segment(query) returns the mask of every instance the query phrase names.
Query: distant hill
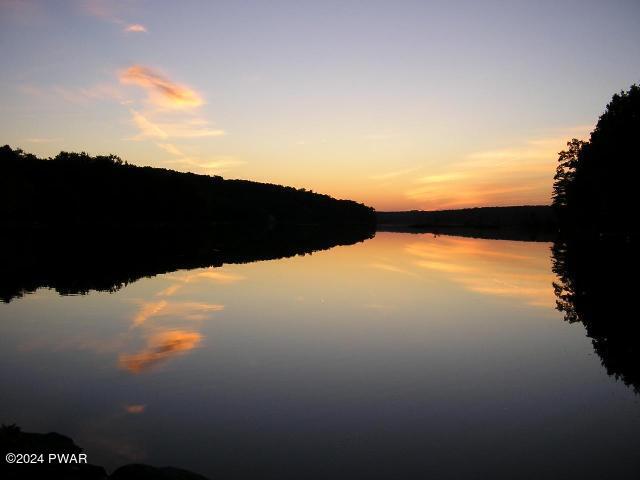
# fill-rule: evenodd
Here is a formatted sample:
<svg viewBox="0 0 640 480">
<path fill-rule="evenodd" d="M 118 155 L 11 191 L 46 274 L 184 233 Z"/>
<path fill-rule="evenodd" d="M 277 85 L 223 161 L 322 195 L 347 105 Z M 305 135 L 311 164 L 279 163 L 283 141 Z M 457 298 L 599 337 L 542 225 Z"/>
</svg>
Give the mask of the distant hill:
<svg viewBox="0 0 640 480">
<path fill-rule="evenodd" d="M 210 176 L 128 164 L 116 156 L 90 156 L 85 153 L 62 152 L 52 159 L 41 159 L 6 145 L 0 149 L 0 226 L 90 226 L 94 227 L 204 225 L 231 224 L 256 225 L 322 225 L 326 226 L 353 225 L 375 225 L 375 214 L 372 208 L 350 200 L 337 200 L 329 196 L 291 187 L 240 180 L 226 180 L 219 176 Z"/>
<path fill-rule="evenodd" d="M 540 236 L 546 240 L 557 228 L 557 220 L 554 210 L 549 206 L 509 206 L 507 207 L 482 207 L 452 210 L 424 211 L 377 212 L 378 230 L 419 232 L 428 231 L 492 238 L 534 239 L 531 237 Z"/>
</svg>

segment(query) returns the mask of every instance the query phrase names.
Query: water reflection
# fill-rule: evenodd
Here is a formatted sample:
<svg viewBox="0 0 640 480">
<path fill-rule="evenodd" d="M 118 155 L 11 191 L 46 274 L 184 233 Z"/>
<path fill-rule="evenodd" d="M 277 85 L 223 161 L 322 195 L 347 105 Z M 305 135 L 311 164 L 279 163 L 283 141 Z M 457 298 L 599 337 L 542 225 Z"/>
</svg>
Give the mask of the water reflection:
<svg viewBox="0 0 640 480">
<path fill-rule="evenodd" d="M 225 306 L 218 304 L 212 304 L 193 302 L 181 302 L 165 300 L 148 302 L 142 302 L 139 309 L 134 315 L 132 327 L 139 327 L 148 322 L 149 319 L 166 316 L 177 317 L 186 320 L 202 320 L 207 318 L 211 313 L 223 310 Z M 164 290 L 160 293 L 164 294 Z"/>
<path fill-rule="evenodd" d="M 132 373 L 137 374 L 145 371 L 157 364 L 177 355 L 185 353 L 197 347 L 202 339 L 202 335 L 195 331 L 173 330 L 168 330 L 154 333 L 149 336 L 145 348 L 141 351 L 137 353 L 129 355 L 125 354 L 120 355 L 119 362 L 120 367 L 127 370 Z"/>
<path fill-rule="evenodd" d="M 133 316 L 130 330 L 144 330 L 145 345 L 140 352 L 132 354 L 120 353 L 118 363 L 120 367 L 134 374 L 142 373 L 161 363 L 198 347 L 204 338 L 199 331 L 176 328 L 175 323 L 196 322 L 210 319 L 214 312 L 224 311 L 224 305 L 220 304 L 190 301 L 180 301 L 173 299 L 185 284 L 208 283 L 227 285 L 245 279 L 245 277 L 219 269 L 208 268 L 199 271 L 171 274 L 164 278 L 172 283 L 155 294 L 161 300 L 140 301 L 138 310 Z M 164 318 L 171 322 L 173 327 L 157 325 Z"/>
<path fill-rule="evenodd" d="M 637 334 L 628 321 L 608 332 L 607 311 L 620 313 L 630 305 L 632 287 L 601 259 L 600 278 L 582 270 L 590 254 L 555 245 L 553 273 L 549 244 L 412 234 L 379 233 L 372 240 L 309 255 L 274 261 L 179 270 L 134 281 L 112 293 L 93 292 L 79 297 L 60 296 L 47 289 L 0 306 L 0 373 L 11 385 L 0 397 L 1 420 L 39 431 L 59 430 L 78 440 L 96 463 L 114 466 L 132 462 L 179 465 L 214 478 L 252 478 L 257 470 L 262 478 L 507 478 L 526 470 L 532 478 L 631 478 L 637 455 L 634 441 L 640 431 L 637 400 L 630 389 L 606 376 L 581 325 L 568 325 L 556 309 L 556 297 L 571 320 L 583 321 L 608 372 L 634 385 L 634 340 Z M 104 268 L 82 278 L 82 286 L 105 284 Z M 601 303 L 601 316 L 590 318 L 594 303 Z M 620 252 L 613 262 L 621 266 L 630 253 Z M 608 298 L 599 300 L 604 282 Z M 150 262 L 148 272 L 159 271 Z"/>
<path fill-rule="evenodd" d="M 139 414 L 143 413 L 146 409 L 146 405 L 142 404 L 133 404 L 129 405 L 124 405 L 124 410 L 129 414 Z"/>
<path fill-rule="evenodd" d="M 172 322 L 200 321 L 210 318 L 213 312 L 219 312 L 224 309 L 224 305 L 192 302 L 180 302 L 162 300 L 153 302 L 143 302 L 133 318 L 132 329 L 143 329 L 152 331 L 142 334 L 145 338 L 145 347 L 136 354 L 120 354 L 118 362 L 120 367 L 132 373 L 137 374 L 148 370 L 152 367 L 171 358 L 189 351 L 199 346 L 204 336 L 199 331 L 178 329 L 164 326 L 159 327 L 151 322 L 166 316 Z"/>
<path fill-rule="evenodd" d="M 640 267 L 640 253 L 637 244 L 627 239 L 613 239 L 603 238 L 598 240 L 570 239 L 557 240 L 553 247 L 553 269 L 559 279 L 553 284 L 558 308 L 564 314 L 565 320 L 572 323 L 579 322 L 583 324 L 587 335 L 591 338 L 593 346 L 608 374 L 633 387 L 636 393 L 640 394 L 640 325 L 637 318 L 637 282 L 636 277 Z"/>
<path fill-rule="evenodd" d="M 421 235 L 419 240 L 412 241 L 404 248 L 407 253 L 416 258 L 415 265 L 426 270 L 439 273 L 449 280 L 457 283 L 474 292 L 486 295 L 519 299 L 530 305 L 546 307 L 553 305 L 554 296 L 549 286 L 555 278 L 550 270 L 547 256 L 548 244 L 513 241 L 501 241 L 456 237 Z"/>
<path fill-rule="evenodd" d="M 62 295 L 85 294 L 93 290 L 113 292 L 141 278 L 184 269 L 190 269 L 287 257 L 306 254 L 340 245 L 347 245 L 363 241 L 374 236 L 373 228 L 364 226 L 342 227 L 320 227 L 311 225 L 302 227 L 281 227 L 274 229 L 259 230 L 240 227 L 190 230 L 186 228 L 177 229 L 99 230 L 60 231 L 47 229 L 19 233 L 12 231 L 0 236 L 0 300 L 6 303 L 42 287 L 52 288 Z M 222 276 L 220 272 L 210 270 L 199 274 L 221 283 L 236 282 L 238 278 Z M 177 282 L 188 283 L 193 279 L 188 275 L 174 277 Z M 180 284 L 169 288 L 165 293 L 170 294 L 180 289 Z"/>
</svg>

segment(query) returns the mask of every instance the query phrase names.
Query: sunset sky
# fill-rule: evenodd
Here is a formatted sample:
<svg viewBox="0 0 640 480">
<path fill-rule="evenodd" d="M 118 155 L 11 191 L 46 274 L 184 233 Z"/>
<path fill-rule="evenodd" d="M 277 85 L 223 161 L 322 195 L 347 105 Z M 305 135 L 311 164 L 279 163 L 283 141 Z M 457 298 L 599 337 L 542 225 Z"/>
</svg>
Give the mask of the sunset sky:
<svg viewBox="0 0 640 480">
<path fill-rule="evenodd" d="M 302 1 L 60 1 L 0 0 L 0 51 L 4 65 L 0 72 L 0 142 L 47 157 L 63 150 L 100 154 L 113 153 L 132 163 L 290 185 L 364 202 L 381 210 L 432 209 L 488 205 L 547 204 L 558 152 L 571 137 L 586 138 L 612 94 L 640 81 L 640 3 L 636 1 Z"/>
</svg>

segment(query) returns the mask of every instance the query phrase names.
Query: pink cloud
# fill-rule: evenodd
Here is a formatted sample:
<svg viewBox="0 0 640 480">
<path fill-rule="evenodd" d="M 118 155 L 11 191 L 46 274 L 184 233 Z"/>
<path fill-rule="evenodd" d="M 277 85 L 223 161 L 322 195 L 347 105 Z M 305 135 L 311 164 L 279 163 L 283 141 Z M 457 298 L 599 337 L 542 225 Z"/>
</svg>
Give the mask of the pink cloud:
<svg viewBox="0 0 640 480">
<path fill-rule="evenodd" d="M 148 31 L 146 27 L 144 25 L 140 24 L 130 24 L 125 27 L 124 31 L 126 32 L 139 33 L 147 33 Z"/>
<path fill-rule="evenodd" d="M 204 103 L 200 95 L 192 89 L 186 86 L 176 83 L 165 76 L 147 67 L 140 65 L 134 65 L 120 72 L 119 78 L 121 83 L 138 86 L 142 88 L 147 92 L 149 101 L 154 105 L 167 108 L 177 109 L 198 107 Z"/>
</svg>

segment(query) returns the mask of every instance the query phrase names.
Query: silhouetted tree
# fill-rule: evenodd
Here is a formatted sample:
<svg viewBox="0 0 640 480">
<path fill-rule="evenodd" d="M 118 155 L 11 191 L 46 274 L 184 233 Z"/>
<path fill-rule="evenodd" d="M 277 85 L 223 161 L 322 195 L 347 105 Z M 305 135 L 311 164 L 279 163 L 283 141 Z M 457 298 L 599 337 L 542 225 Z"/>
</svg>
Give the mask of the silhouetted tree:
<svg viewBox="0 0 640 480">
<path fill-rule="evenodd" d="M 574 138 L 567 143 L 568 149 L 560 152 L 558 160 L 559 164 L 556 169 L 556 173 L 554 177 L 554 184 L 552 198 L 552 204 L 562 210 L 567 208 L 574 203 L 575 189 L 574 190 L 576 170 L 582 150 L 587 143 Z"/>
<path fill-rule="evenodd" d="M 614 95 L 590 136 L 589 142 L 584 142 L 574 139 L 568 143 L 568 149 L 559 154 L 559 162 L 554 179 L 553 203 L 564 226 L 572 229 L 589 230 L 600 232 L 638 232 L 637 208 L 640 204 L 637 193 L 640 170 L 640 86 L 632 85 L 629 91 Z"/>
<path fill-rule="evenodd" d="M 375 213 L 370 207 L 348 200 L 337 200 L 328 196 L 290 187 L 179 172 L 156 168 L 131 166 L 114 155 L 92 157 L 84 152 L 78 153 L 62 152 L 47 161 L 5 145 L 0 150 L 0 301 L 6 301 L 43 286 L 55 288 L 61 293 L 85 293 L 92 289 L 113 291 L 140 277 L 183 268 L 218 265 L 303 254 L 337 245 L 354 243 L 372 237 L 375 227 Z"/>
<path fill-rule="evenodd" d="M 91 156 L 86 153 L 61 152 L 52 159 L 39 159 L 20 150 L 0 146 L 0 217 L 2 225 L 91 226 L 133 226 L 238 224 L 259 226 L 268 225 L 294 225 L 309 224 L 330 226 L 361 224 L 375 226 L 375 215 L 372 208 L 350 200 L 338 200 L 328 196 L 290 187 L 240 180 L 226 180 L 221 177 L 178 172 L 161 168 L 141 167 L 128 164 L 115 155 Z"/>
<path fill-rule="evenodd" d="M 599 119 L 587 142 L 574 139 L 569 142 L 567 150 L 560 152 L 558 165 L 554 179 L 553 204 L 560 220 L 561 232 L 552 249 L 553 269 L 559 279 L 554 285 L 558 308 L 569 322 L 579 322 L 583 324 L 597 354 L 609 374 L 632 386 L 640 395 L 640 327 L 635 316 L 637 283 L 632 280 L 640 267 L 640 252 L 636 243 L 639 226 L 637 210 L 640 205 L 638 194 L 640 167 L 640 86 L 632 85 L 629 91 L 614 95 Z"/>
</svg>

